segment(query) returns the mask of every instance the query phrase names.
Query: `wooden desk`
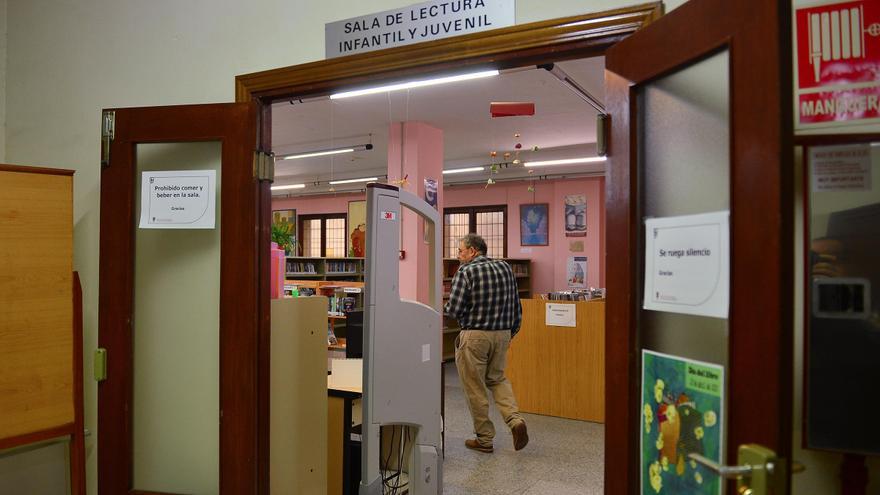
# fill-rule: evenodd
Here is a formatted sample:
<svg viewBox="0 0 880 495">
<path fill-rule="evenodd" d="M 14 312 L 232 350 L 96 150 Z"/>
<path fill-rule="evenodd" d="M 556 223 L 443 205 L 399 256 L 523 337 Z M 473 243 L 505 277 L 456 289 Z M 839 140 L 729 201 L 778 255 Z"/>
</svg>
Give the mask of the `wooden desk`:
<svg viewBox="0 0 880 495">
<path fill-rule="evenodd" d="M 327 445 L 327 495 L 357 494 L 351 488 L 355 486 L 351 476 L 352 470 L 359 471 L 359 461 L 355 467 L 353 460 L 359 460 L 359 455 L 353 457 L 354 449 L 360 450 L 360 442 L 351 439 L 352 428 L 361 423 L 360 410 L 360 402 L 362 398 L 362 389 L 358 387 L 345 387 L 331 386 L 329 375 L 327 388 L 328 400 Z"/>
<path fill-rule="evenodd" d="M 605 386 L 604 377 L 605 359 L 604 355 L 605 337 L 605 304 L 603 300 L 571 302 L 522 299 L 523 321 L 520 331 L 512 342 L 508 355 L 506 374 L 512 384 L 521 411 L 526 412 L 603 423 L 604 419 Z M 545 307 L 547 303 L 573 304 L 577 306 L 577 321 L 575 327 L 546 326 L 545 321 Z"/>
</svg>

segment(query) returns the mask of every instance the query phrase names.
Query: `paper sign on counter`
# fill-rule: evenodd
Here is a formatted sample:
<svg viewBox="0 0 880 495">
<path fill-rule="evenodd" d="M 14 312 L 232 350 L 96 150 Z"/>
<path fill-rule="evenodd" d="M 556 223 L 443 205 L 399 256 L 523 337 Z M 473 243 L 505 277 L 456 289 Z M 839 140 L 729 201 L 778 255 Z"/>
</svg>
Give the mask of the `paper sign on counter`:
<svg viewBox="0 0 880 495">
<path fill-rule="evenodd" d="M 728 318 L 729 291 L 729 211 L 673 217 L 646 219 L 644 309 L 723 318 Z"/>
<path fill-rule="evenodd" d="M 576 327 L 576 304 L 560 304 L 548 303 L 546 306 L 545 325 L 550 326 Z"/>
<path fill-rule="evenodd" d="M 215 229 L 216 170 L 194 170 L 192 171 L 146 171 L 142 173 L 140 229 Z"/>
</svg>

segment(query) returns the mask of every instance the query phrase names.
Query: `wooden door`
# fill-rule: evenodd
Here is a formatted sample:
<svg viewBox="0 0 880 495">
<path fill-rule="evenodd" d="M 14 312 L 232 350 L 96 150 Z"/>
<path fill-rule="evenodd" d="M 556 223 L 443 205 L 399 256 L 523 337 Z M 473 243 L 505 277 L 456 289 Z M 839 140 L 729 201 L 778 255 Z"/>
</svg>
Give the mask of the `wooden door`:
<svg viewBox="0 0 880 495">
<path fill-rule="evenodd" d="M 645 419 L 642 412 L 641 352 L 647 349 L 723 365 L 726 381 L 723 449 L 727 464 L 736 464 L 738 445 L 755 442 L 774 450 L 781 458 L 791 457 L 792 336 L 792 171 L 790 2 L 707 0 L 691 0 L 608 50 L 606 61 L 606 97 L 611 119 L 607 197 L 607 266 L 608 270 L 605 489 L 608 494 L 641 494 L 641 433 Z M 645 269 L 645 218 L 702 213 L 729 210 L 729 314 L 725 319 L 642 310 Z M 663 493 L 678 493 L 665 485 Z"/>
<path fill-rule="evenodd" d="M 268 211 L 269 183 L 255 179 L 258 111 L 255 104 L 237 103 L 105 110 L 104 116 L 115 115 L 115 127 L 101 175 L 99 346 L 107 352 L 107 376 L 98 386 L 98 479 L 100 493 L 263 493 L 267 488 L 267 415 L 264 373 L 268 314 L 268 282 L 261 279 L 267 274 L 268 235 L 260 220 Z M 207 229 L 158 230 L 140 228 L 142 172 L 161 170 L 214 170 L 215 227 Z"/>
</svg>

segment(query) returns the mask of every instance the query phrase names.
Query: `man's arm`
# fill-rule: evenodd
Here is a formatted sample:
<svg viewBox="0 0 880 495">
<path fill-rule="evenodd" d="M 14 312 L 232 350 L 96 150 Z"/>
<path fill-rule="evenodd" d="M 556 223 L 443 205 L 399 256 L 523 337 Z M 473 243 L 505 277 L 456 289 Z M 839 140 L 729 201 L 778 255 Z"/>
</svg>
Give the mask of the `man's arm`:
<svg viewBox="0 0 880 495">
<path fill-rule="evenodd" d="M 470 285 L 466 275 L 459 269 L 454 276 L 451 285 L 449 301 L 446 304 L 444 309 L 446 314 L 457 319 L 457 320 L 468 313 L 470 301 Z"/>
<path fill-rule="evenodd" d="M 517 296 L 515 299 L 515 304 L 514 319 L 513 324 L 511 330 L 511 338 L 517 334 L 520 329 L 522 318 L 522 310 L 521 301 L 519 298 L 517 292 Z"/>
</svg>

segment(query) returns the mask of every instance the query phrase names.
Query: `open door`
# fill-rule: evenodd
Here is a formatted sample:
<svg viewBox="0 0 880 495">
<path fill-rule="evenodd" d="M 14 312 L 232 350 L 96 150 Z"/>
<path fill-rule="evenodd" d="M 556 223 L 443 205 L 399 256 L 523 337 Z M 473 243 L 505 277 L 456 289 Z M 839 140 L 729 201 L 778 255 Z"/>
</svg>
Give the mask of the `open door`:
<svg viewBox="0 0 880 495">
<path fill-rule="evenodd" d="M 691 0 L 608 50 L 606 61 L 606 98 L 611 121 L 607 191 L 608 311 L 605 494 L 656 493 L 662 483 L 662 493 L 704 493 L 696 485 L 734 483 L 720 480 L 715 467 L 699 463 L 690 456 L 694 449 L 679 442 L 673 458 L 660 462 L 670 452 L 669 441 L 646 444 L 641 434 L 658 420 L 643 412 L 648 406 L 657 414 L 662 402 L 674 405 L 688 400 L 686 390 L 665 390 L 642 401 L 642 350 L 648 350 L 723 366 L 721 410 L 701 427 L 720 426 L 720 464 L 737 465 L 741 445 L 758 444 L 766 448 L 758 453 L 777 457 L 772 466 L 752 459 L 753 470 L 740 481 L 758 493 L 786 493 L 789 474 L 784 466 L 791 453 L 792 377 L 792 174 L 790 2 Z M 729 269 L 729 281 L 720 289 L 729 293 L 729 308 L 724 318 L 643 309 L 646 272 L 646 219 L 729 211 Z M 683 423 L 677 443 L 696 432 Z M 761 477 L 769 478 L 767 492 L 757 486 Z M 653 470 L 643 456 L 657 462 Z"/>
<path fill-rule="evenodd" d="M 98 479 L 100 493 L 263 493 L 267 490 L 266 441 L 267 397 L 261 370 L 268 319 L 268 284 L 264 282 L 268 236 L 259 219 L 268 212 L 269 184 L 257 177 L 264 155 L 257 153 L 258 119 L 257 104 L 238 103 L 104 110 L 101 185 L 99 344 L 96 369 L 106 361 L 106 371 L 98 384 Z M 172 227 L 196 220 L 173 216 L 203 202 L 198 218 L 215 213 L 214 223 L 200 228 L 156 228 L 156 217 L 142 217 L 142 193 L 156 203 L 154 188 L 161 185 L 164 198 L 187 198 L 187 202 L 165 204 Z M 185 171 L 194 177 L 170 179 L 169 171 Z M 142 184 L 146 171 L 155 181 Z"/>
</svg>

